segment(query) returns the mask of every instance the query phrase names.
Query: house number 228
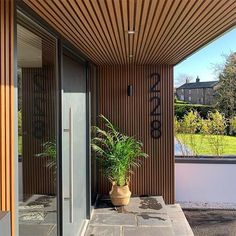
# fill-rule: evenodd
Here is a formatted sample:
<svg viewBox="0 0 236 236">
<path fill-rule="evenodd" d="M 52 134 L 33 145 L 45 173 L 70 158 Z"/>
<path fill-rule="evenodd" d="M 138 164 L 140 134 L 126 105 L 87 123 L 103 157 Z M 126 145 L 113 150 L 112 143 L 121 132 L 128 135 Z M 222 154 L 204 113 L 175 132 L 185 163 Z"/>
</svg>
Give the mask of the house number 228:
<svg viewBox="0 0 236 236">
<path fill-rule="evenodd" d="M 153 83 L 150 88 L 151 95 L 152 95 L 150 100 L 152 109 L 151 112 L 151 137 L 155 139 L 157 139 L 161 137 L 161 126 L 160 115 L 161 117 L 160 108 L 161 101 L 160 98 L 160 90 L 158 87 L 160 86 L 158 86 L 160 82 L 160 75 L 157 73 L 153 73 L 150 78 Z"/>
</svg>

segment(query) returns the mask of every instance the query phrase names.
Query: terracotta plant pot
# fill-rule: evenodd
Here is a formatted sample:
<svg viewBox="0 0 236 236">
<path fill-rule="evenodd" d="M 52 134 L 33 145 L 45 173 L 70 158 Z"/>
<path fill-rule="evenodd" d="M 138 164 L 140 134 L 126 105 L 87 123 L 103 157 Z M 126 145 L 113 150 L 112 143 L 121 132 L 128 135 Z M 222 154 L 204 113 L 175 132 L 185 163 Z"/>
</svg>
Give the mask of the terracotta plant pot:
<svg viewBox="0 0 236 236">
<path fill-rule="evenodd" d="M 128 204 L 130 200 L 131 193 L 129 189 L 129 186 L 127 185 L 121 187 L 116 185 L 117 184 L 113 184 L 112 187 L 111 191 L 109 192 L 112 204 L 115 206 L 123 206 L 128 205 Z"/>
</svg>

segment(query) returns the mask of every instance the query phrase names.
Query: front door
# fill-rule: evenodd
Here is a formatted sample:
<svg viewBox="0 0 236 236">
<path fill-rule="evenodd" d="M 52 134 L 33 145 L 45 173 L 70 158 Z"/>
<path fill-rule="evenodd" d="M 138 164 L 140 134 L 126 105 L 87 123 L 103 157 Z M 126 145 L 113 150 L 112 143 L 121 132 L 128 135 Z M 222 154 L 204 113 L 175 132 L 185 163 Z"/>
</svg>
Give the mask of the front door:
<svg viewBox="0 0 236 236">
<path fill-rule="evenodd" d="M 78 236 L 86 218 L 87 206 L 87 200 L 88 195 L 87 190 L 87 153 L 87 137 L 86 130 L 87 132 L 86 95 L 86 68 L 84 64 L 76 59 L 70 56 L 68 52 L 65 49 L 63 53 L 62 94 L 62 192 L 63 236 Z"/>
</svg>

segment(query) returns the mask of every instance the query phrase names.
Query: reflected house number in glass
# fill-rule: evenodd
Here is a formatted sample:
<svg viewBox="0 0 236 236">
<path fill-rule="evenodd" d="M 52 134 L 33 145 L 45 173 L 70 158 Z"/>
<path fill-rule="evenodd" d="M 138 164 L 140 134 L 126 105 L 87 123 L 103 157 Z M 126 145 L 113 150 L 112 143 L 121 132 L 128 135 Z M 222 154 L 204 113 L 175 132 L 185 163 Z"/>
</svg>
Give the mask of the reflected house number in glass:
<svg viewBox="0 0 236 236">
<path fill-rule="evenodd" d="M 45 113 L 44 109 L 45 103 L 45 98 L 44 98 L 46 90 L 45 92 L 45 90 L 43 82 L 44 80 L 42 76 L 43 75 L 37 74 L 33 77 L 33 122 L 33 136 L 38 139 L 42 139 L 45 135 Z"/>
<path fill-rule="evenodd" d="M 155 139 L 157 139 L 161 137 L 161 126 L 160 115 L 161 117 L 160 108 L 161 101 L 160 98 L 160 90 L 158 84 L 159 86 L 160 80 L 160 75 L 157 73 L 153 73 L 150 77 L 151 81 L 153 82 L 150 87 L 151 97 L 150 101 L 152 106 L 151 115 L 151 137 Z"/>
</svg>

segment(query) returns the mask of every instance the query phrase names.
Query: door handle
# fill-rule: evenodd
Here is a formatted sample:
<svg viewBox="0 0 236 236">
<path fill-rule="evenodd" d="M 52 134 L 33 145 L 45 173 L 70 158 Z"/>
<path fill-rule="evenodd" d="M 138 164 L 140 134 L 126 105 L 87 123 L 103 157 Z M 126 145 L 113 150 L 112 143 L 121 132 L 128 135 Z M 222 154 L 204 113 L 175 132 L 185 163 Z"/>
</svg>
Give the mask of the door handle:
<svg viewBox="0 0 236 236">
<path fill-rule="evenodd" d="M 64 132 L 69 132 L 69 198 L 64 198 L 64 200 L 68 200 L 70 201 L 69 205 L 70 209 L 70 220 L 69 218 L 70 223 L 73 223 L 73 197 L 74 199 L 73 192 L 73 156 L 73 111 L 71 107 L 69 109 L 69 127 L 68 129 L 64 129 Z"/>
</svg>

